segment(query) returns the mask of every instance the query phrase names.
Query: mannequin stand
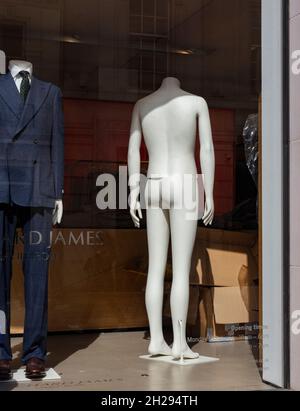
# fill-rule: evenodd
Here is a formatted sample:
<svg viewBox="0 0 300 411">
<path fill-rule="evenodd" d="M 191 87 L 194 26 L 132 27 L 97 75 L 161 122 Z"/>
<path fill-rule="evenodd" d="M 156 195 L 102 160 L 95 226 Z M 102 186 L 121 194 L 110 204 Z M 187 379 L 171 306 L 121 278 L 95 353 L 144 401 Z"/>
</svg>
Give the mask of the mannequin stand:
<svg viewBox="0 0 300 411">
<path fill-rule="evenodd" d="M 46 377 L 42 378 L 44 379 L 39 379 L 33 380 L 26 378 L 25 372 L 25 368 L 21 368 L 21 369 L 15 371 L 14 370 L 12 379 L 5 381 L 1 381 L 1 383 L 23 383 L 28 382 L 26 383 L 39 382 L 61 380 L 60 374 L 59 376 L 54 369 L 51 369 L 47 370 Z"/>
<path fill-rule="evenodd" d="M 215 362 L 219 361 L 219 359 L 212 357 L 203 356 L 199 356 L 195 358 L 185 358 L 183 350 L 179 358 L 175 358 L 172 356 L 165 356 L 161 355 L 155 356 L 148 355 L 140 357 L 141 359 L 167 363 L 182 366 L 186 366 L 201 365 Z M 180 337 L 181 347 L 184 347 L 185 337 L 184 329 L 182 319 L 178 323 L 180 333 Z"/>
<path fill-rule="evenodd" d="M 156 357 L 148 355 L 144 355 L 146 356 L 140 356 L 139 358 L 143 360 L 153 361 L 155 362 L 166 363 L 178 366 L 191 366 L 202 365 L 217 362 L 220 360 L 217 358 L 212 357 L 200 356 L 196 359 L 181 359 L 177 360 L 173 358 L 175 357 L 169 356 L 156 356 Z"/>
</svg>

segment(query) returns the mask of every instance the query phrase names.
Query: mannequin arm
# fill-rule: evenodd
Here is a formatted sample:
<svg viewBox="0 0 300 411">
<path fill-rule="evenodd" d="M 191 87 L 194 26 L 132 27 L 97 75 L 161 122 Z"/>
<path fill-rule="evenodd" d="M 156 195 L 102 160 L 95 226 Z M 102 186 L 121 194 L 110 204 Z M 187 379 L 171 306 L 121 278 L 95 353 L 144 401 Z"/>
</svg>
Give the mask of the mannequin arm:
<svg viewBox="0 0 300 411">
<path fill-rule="evenodd" d="M 62 219 L 63 215 L 63 201 L 61 200 L 57 200 L 55 204 L 55 207 L 53 213 L 53 225 L 60 224 L 61 224 Z"/>
<path fill-rule="evenodd" d="M 206 199 L 204 216 L 203 219 L 204 224 L 207 226 L 212 224 L 214 217 L 214 200 L 213 196 L 215 175 L 215 157 L 210 118 L 208 106 L 205 100 L 202 98 L 199 115 L 199 126 L 200 138 L 201 150 L 200 154 L 201 166 L 203 177 L 203 181 Z"/>
<path fill-rule="evenodd" d="M 140 219 L 143 218 L 139 199 L 140 195 L 140 162 L 141 164 L 140 150 L 142 139 L 142 131 L 139 112 L 139 107 L 137 102 L 134 108 L 132 118 L 129 146 L 128 155 L 129 180 L 130 194 L 130 210 L 131 216 L 135 226 L 138 228 L 140 227 Z"/>
</svg>

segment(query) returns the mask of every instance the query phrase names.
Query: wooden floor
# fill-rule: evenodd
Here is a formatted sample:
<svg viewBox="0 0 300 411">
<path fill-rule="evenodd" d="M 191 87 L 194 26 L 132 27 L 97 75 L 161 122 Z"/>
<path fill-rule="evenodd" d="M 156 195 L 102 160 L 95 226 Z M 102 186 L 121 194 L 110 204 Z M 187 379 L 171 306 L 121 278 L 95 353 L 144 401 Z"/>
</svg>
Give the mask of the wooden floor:
<svg viewBox="0 0 300 411">
<path fill-rule="evenodd" d="M 49 353 L 48 366 L 54 368 L 61 375 L 62 380 L 58 382 L 48 382 L 16 384 L 0 384 L 0 391 L 15 390 L 77 390 L 95 391 L 148 390 L 202 391 L 225 390 L 235 391 L 244 390 L 250 391 L 263 390 L 272 390 L 273 388 L 262 383 L 259 371 L 251 348 L 247 342 L 242 342 L 218 344 L 199 343 L 193 347 L 201 354 L 220 358 L 220 362 L 197 366 L 179 367 L 175 365 L 152 362 L 139 359 L 139 356 L 147 353 L 148 342 L 143 332 L 119 333 L 115 333 L 54 336 L 49 338 Z M 13 339 L 14 353 L 14 367 L 19 368 L 19 356 L 22 348 L 20 339 Z"/>
</svg>

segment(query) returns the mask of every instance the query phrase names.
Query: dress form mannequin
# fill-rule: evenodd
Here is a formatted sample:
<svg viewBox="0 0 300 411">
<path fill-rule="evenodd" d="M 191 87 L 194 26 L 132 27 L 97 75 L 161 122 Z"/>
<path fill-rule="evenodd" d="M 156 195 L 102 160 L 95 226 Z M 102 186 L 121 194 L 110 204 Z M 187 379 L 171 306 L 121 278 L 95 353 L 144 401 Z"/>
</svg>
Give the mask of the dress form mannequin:
<svg viewBox="0 0 300 411">
<path fill-rule="evenodd" d="M 149 269 L 146 296 L 146 303 L 150 326 L 151 340 L 149 351 L 150 355 L 171 355 L 175 358 L 195 359 L 200 356 L 189 348 L 186 339 L 186 325 L 189 301 L 189 279 L 192 255 L 198 223 L 197 219 L 187 219 L 187 209 L 176 205 L 177 193 L 177 179 L 189 175 L 196 179 L 197 169 L 194 155 L 197 126 L 197 122 L 200 133 L 201 151 L 200 155 L 206 201 L 203 219 L 205 225 L 211 225 L 214 217 L 214 205 L 213 194 L 215 167 L 214 151 L 208 106 L 203 98 L 188 93 L 182 90 L 178 79 L 170 77 L 164 80 L 159 90 L 138 102 L 134 108 L 128 158 L 131 194 L 130 201 L 131 216 L 136 227 L 139 228 L 142 215 L 140 200 L 140 147 L 143 134 L 149 154 L 148 180 L 145 192 L 146 202 L 155 206 L 147 208 L 147 221 L 149 252 Z M 171 308 L 174 338 L 172 349 L 166 343 L 163 335 L 162 318 L 164 279 L 168 252 L 170 233 L 172 240 L 173 272 L 173 282 L 171 296 Z M 175 191 L 164 190 L 164 182 L 174 182 Z"/>
<path fill-rule="evenodd" d="M 24 300 L 25 306 L 23 347 L 21 361 L 25 366 L 25 374 L 28 379 L 43 379 L 46 375 L 48 316 L 48 295 L 49 267 L 51 256 L 53 223 L 60 221 L 62 214 L 62 201 L 64 189 L 64 133 L 63 97 L 61 90 L 55 85 L 32 76 L 32 64 L 25 61 L 15 60 L 10 62 L 8 73 L 0 76 L 0 152 L 0 280 L 0 311 L 4 313 L 6 334 L 0 336 L 0 378 L 11 379 L 11 369 L 13 356 L 10 337 L 11 321 L 10 309 L 11 303 L 11 279 L 13 271 L 14 244 L 18 226 L 22 229 L 24 251 L 22 255 L 22 265 L 24 277 Z"/>
<path fill-rule="evenodd" d="M 14 80 L 19 91 L 20 91 L 21 78 L 19 78 L 18 74 L 22 71 L 27 71 L 30 75 L 30 82 L 33 74 L 33 67 L 32 63 L 26 61 L 20 60 L 11 60 L 9 63 L 9 70 Z M 57 200 L 55 204 L 55 207 L 53 213 L 53 223 L 54 225 L 59 224 L 61 223 L 63 215 L 63 201 L 61 200 Z"/>
</svg>

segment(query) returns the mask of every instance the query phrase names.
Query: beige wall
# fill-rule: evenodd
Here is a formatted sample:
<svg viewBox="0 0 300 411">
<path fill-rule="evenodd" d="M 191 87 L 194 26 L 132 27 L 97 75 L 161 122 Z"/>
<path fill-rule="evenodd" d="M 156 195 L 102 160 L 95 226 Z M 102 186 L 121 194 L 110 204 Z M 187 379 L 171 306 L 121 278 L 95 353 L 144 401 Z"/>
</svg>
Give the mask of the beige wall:
<svg viewBox="0 0 300 411">
<path fill-rule="evenodd" d="M 291 344 L 291 384 L 293 389 L 300 390 L 300 371 L 299 367 L 300 361 L 300 326 L 296 323 L 300 316 L 298 312 L 300 309 L 300 255 L 299 251 L 300 237 L 300 193 L 299 189 L 300 185 L 300 118 L 299 114 L 300 110 L 300 74 L 296 74 L 291 71 L 291 104 L 290 108 L 291 118 L 291 138 L 290 145 L 291 167 L 291 235 L 291 309 L 292 321 Z M 300 0 L 290 0 L 290 38 L 291 54 L 296 50 L 300 50 Z M 298 66 L 300 69 L 300 62 Z"/>
</svg>

